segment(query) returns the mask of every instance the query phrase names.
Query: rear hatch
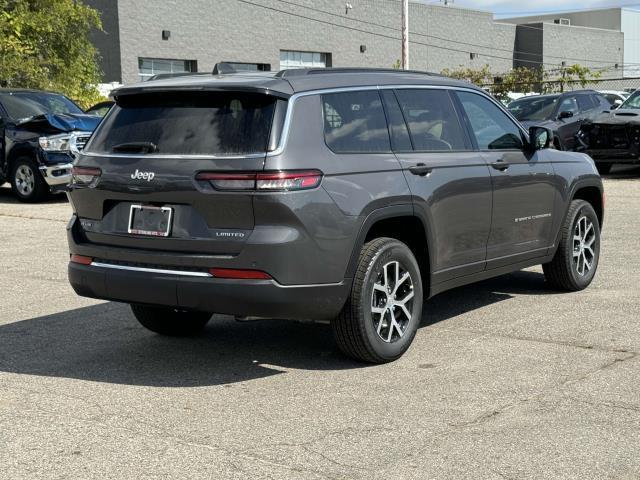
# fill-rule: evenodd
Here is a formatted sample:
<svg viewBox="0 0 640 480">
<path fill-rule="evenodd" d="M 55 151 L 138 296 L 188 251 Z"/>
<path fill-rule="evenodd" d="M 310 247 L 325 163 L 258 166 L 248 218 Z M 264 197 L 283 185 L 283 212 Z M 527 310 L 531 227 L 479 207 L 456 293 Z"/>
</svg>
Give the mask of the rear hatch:
<svg viewBox="0 0 640 480">
<path fill-rule="evenodd" d="M 286 99 L 268 92 L 225 90 L 221 91 L 176 91 L 139 93 L 117 97 L 117 103 L 95 132 L 78 162 L 78 172 L 70 188 L 70 197 L 80 221 L 81 233 L 89 243 L 164 251 L 233 255 L 239 253 L 254 227 L 253 192 L 234 188 L 234 182 L 250 181 L 250 172 L 263 171 L 266 153 L 277 145 L 286 107 Z"/>
</svg>

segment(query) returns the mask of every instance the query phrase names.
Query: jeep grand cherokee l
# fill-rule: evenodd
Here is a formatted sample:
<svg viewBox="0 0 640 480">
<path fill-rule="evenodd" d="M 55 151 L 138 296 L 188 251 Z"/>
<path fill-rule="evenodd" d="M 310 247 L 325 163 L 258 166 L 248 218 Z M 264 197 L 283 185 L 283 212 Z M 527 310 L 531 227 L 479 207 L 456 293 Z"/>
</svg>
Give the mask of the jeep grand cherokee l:
<svg viewBox="0 0 640 480">
<path fill-rule="evenodd" d="M 342 69 L 309 69 L 260 74 L 235 74 L 174 78 L 125 87 L 114 92 L 116 104 L 103 120 L 75 165 L 69 196 L 75 212 L 68 226 L 70 283 L 79 295 L 128 303 L 140 323 L 154 332 L 173 335 L 199 332 L 214 313 L 248 317 L 330 320 L 339 347 L 350 356 L 369 362 L 392 361 L 406 352 L 422 319 L 423 300 L 448 289 L 542 263 L 549 284 L 563 290 L 582 290 L 592 281 L 598 264 L 604 188 L 589 156 L 547 148 L 552 136 L 546 128 L 534 127 L 527 133 L 496 100 L 467 83 L 411 72 Z"/>
</svg>

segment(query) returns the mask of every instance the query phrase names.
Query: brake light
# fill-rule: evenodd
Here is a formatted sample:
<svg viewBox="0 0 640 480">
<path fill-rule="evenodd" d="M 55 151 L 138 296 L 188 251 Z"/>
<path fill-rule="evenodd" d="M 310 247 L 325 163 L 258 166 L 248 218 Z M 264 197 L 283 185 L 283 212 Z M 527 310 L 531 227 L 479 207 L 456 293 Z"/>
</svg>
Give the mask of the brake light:
<svg viewBox="0 0 640 480">
<path fill-rule="evenodd" d="M 92 257 L 84 256 L 83 255 L 71 254 L 70 257 L 70 262 L 85 265 L 90 265 L 93 261 Z"/>
<path fill-rule="evenodd" d="M 230 269 L 221 268 L 211 268 L 209 271 L 214 277 L 228 279 L 262 279 L 267 280 L 273 278 L 268 274 L 258 270 Z"/>
<path fill-rule="evenodd" d="M 316 169 L 310 171 L 261 173 L 257 174 L 256 190 L 298 190 L 314 188 L 318 186 L 322 178 L 322 173 Z"/>
<path fill-rule="evenodd" d="M 209 181 L 213 188 L 220 190 L 236 191 L 240 190 L 263 191 L 290 191 L 316 188 L 321 182 L 323 175 L 321 171 L 317 170 L 308 170 L 306 171 L 292 171 L 258 172 L 231 173 L 223 172 L 201 172 L 196 175 L 196 180 L 201 181 Z"/>
<path fill-rule="evenodd" d="M 87 167 L 80 167 L 74 166 L 72 169 L 72 184 L 81 184 L 85 185 L 91 183 L 100 176 L 102 172 L 99 168 Z"/>
</svg>

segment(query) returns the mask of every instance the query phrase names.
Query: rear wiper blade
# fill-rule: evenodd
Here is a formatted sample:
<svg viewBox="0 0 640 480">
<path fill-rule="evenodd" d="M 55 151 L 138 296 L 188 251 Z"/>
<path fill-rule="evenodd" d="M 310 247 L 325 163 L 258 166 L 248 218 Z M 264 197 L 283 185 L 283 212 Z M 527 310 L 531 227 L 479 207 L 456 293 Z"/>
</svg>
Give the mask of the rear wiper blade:
<svg viewBox="0 0 640 480">
<path fill-rule="evenodd" d="M 112 151 L 118 153 L 154 153 L 158 151 L 157 145 L 151 142 L 131 142 L 127 143 L 123 143 L 112 146 Z"/>
</svg>

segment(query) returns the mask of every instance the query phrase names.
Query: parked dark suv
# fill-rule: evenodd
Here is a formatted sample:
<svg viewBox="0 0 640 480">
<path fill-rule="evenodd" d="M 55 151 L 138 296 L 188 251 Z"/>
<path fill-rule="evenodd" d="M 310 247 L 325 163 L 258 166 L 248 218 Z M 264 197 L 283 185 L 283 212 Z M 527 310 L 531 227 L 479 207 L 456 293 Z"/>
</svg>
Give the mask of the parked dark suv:
<svg viewBox="0 0 640 480">
<path fill-rule="evenodd" d="M 563 93 L 524 97 L 510 103 L 507 109 L 527 128 L 534 125 L 547 127 L 552 130 L 554 136 L 553 141 L 554 147 L 559 150 L 575 150 L 577 145 L 576 136 L 582 125 L 586 122 L 592 121 L 604 112 L 609 112 L 612 107 L 604 96 L 598 92 L 591 90 L 579 90 Z"/>
<path fill-rule="evenodd" d="M 497 101 L 467 83 L 416 73 L 392 71 L 310 69 L 258 74 L 185 77 L 120 88 L 114 95 L 116 101 L 75 164 L 69 195 L 75 212 L 67 228 L 70 250 L 69 279 L 79 295 L 130 303 L 137 319 L 146 327 L 161 334 L 191 334 L 203 328 L 214 312 L 244 317 L 330 320 L 339 347 L 349 355 L 372 363 L 397 359 L 410 345 L 422 318 L 423 300 L 444 290 L 542 263 L 549 285 L 565 290 L 582 290 L 593 280 L 599 258 L 603 205 L 603 185 L 590 157 L 547 148 L 551 133 L 543 127 L 526 132 Z"/>
<path fill-rule="evenodd" d="M 74 157 L 82 148 L 99 122 L 99 117 L 87 115 L 71 100 L 60 94 L 36 90 L 16 89 L 0 89 L 0 185 L 7 181 L 11 183 L 14 194 L 22 201 L 33 202 L 40 200 L 49 192 L 63 192 L 71 178 L 71 170 Z"/>
</svg>

